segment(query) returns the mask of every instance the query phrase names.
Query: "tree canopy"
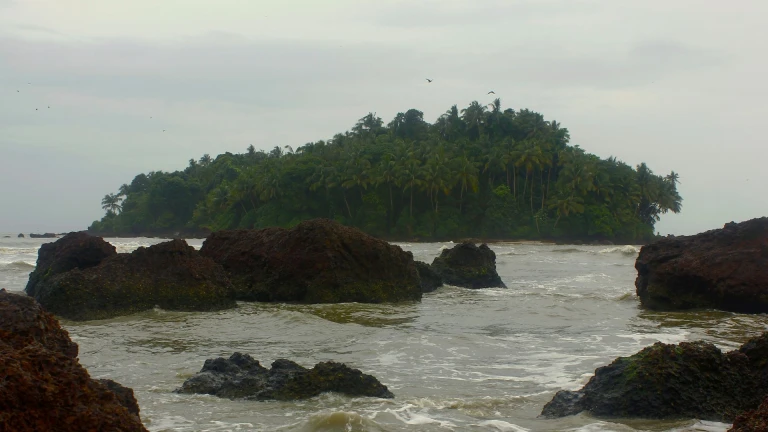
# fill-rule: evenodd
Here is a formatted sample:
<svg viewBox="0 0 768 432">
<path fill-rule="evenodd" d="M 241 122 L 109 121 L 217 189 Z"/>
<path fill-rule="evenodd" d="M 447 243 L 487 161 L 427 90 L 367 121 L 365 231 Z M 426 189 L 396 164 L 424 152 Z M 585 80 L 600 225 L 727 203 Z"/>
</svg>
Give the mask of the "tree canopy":
<svg viewBox="0 0 768 432">
<path fill-rule="evenodd" d="M 306 219 L 326 217 L 361 229 L 373 235 L 390 239 L 452 239 L 470 237 L 509 239 L 605 239 L 630 242 L 647 240 L 654 235 L 654 225 L 667 211 L 680 212 L 682 199 L 676 189 L 680 177 L 674 171 L 665 176 L 655 175 L 645 163 L 633 167 L 613 157 L 602 159 L 570 144 L 569 130 L 533 111 L 503 109 L 499 98 L 487 106 L 474 102 L 460 111 L 455 105 L 433 123 L 425 122 L 422 112 L 414 109 L 399 113 L 387 124 L 373 112 L 363 116 L 349 131 L 295 148 L 276 146 L 267 153 L 251 146 L 242 154 L 225 153 L 213 158 L 207 154 L 198 160 L 192 159 L 183 171 L 140 174 L 101 201 L 107 214 L 88 229 L 103 235 L 162 235 L 236 228 L 291 227 Z"/>
</svg>

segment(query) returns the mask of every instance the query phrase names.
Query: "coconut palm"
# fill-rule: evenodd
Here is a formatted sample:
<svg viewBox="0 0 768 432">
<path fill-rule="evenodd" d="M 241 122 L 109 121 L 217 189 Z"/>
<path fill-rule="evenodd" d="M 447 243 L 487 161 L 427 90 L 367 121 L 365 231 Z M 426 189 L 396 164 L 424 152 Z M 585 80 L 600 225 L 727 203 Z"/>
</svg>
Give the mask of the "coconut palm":
<svg viewBox="0 0 768 432">
<path fill-rule="evenodd" d="M 108 194 L 103 197 L 101 203 L 103 209 L 107 211 L 107 213 L 118 214 L 121 212 L 122 208 L 120 204 L 122 199 L 119 195 L 113 194 Z"/>
</svg>

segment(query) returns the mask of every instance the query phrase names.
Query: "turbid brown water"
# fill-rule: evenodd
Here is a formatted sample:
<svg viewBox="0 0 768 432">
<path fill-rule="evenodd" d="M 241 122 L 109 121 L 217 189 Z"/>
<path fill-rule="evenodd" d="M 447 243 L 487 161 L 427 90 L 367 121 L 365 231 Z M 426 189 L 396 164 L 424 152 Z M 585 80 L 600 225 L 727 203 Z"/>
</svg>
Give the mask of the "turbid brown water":
<svg viewBox="0 0 768 432">
<path fill-rule="evenodd" d="M 421 303 L 389 305 L 298 305 L 242 303 L 234 310 L 211 313 L 180 313 L 157 310 L 112 320 L 81 323 L 62 322 L 81 348 L 80 360 L 96 378 L 109 377 L 135 390 L 145 425 L 152 431 L 668 431 L 702 430 L 725 431 L 727 424 L 695 421 L 599 420 L 584 414 L 556 420 L 538 419 L 542 407 L 558 389 L 579 389 L 597 368 L 622 355 L 629 355 L 657 341 L 674 342 L 703 339 L 729 350 L 768 328 L 765 316 L 708 311 L 661 313 L 642 311 L 634 294 L 634 262 L 639 248 L 628 246 L 563 246 L 528 244 L 495 244 L 498 270 L 508 289 L 473 290 L 445 287 L 426 295 Z M 288 358 L 308 367 L 325 360 L 341 361 L 379 378 L 396 396 L 393 400 L 354 398 L 331 394 L 299 402 L 258 402 L 225 400 L 203 395 L 178 395 L 172 391 L 199 369 L 207 358 L 230 355 L 234 351 L 246 352 L 265 364 L 279 358 Z M 36 249 L 44 240 L 0 239 L 0 287 L 22 291 L 36 258 Z M 430 262 L 447 243 L 401 244 L 420 260 Z M 108 239 L 122 252 L 160 241 L 151 239 Z M 201 240 L 189 242 L 199 248 Z"/>
</svg>

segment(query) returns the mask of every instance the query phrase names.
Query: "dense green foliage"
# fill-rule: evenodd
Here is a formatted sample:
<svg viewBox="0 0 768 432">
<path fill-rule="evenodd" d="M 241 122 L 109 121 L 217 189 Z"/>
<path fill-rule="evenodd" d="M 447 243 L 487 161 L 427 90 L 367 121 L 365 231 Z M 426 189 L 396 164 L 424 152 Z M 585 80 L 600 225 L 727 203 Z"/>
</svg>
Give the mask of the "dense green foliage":
<svg viewBox="0 0 768 432">
<path fill-rule="evenodd" d="M 570 134 L 555 121 L 545 121 L 541 114 L 527 110 L 501 109 L 498 98 L 488 108 L 474 101 L 461 112 L 455 105 L 431 125 L 424 121 L 422 112 L 412 109 L 398 115 L 387 125 L 373 113 L 365 116 L 348 132 L 294 149 L 276 147 L 268 153 L 249 147 L 246 153 L 221 155 L 192 160 L 183 172 L 140 174 L 114 194 L 106 195 L 101 203 L 108 214 L 100 221 L 94 222 L 89 230 L 105 235 L 167 234 L 235 228 L 289 227 L 309 218 L 328 217 L 384 238 L 454 239 L 462 237 L 608 239 L 639 241 L 653 237 L 655 223 L 663 213 L 680 211 L 682 200 L 676 189 L 678 175 L 657 176 L 643 163 L 634 168 L 613 158 L 602 159 L 568 143 Z"/>
</svg>

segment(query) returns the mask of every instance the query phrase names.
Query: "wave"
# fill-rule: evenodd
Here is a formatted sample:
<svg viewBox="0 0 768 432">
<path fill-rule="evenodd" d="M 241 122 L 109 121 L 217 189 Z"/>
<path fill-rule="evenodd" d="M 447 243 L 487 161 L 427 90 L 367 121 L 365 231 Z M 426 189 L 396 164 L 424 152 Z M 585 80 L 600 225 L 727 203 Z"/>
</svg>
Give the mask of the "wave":
<svg viewBox="0 0 768 432">
<path fill-rule="evenodd" d="M 488 428 L 494 430 L 505 432 L 527 432 L 530 430 L 504 421 L 498 420 L 485 420 L 476 426 Z"/>
<path fill-rule="evenodd" d="M 355 412 L 334 411 L 330 412 L 314 414 L 296 430 L 304 432 L 327 432 L 343 430 L 352 432 L 353 431 L 382 431 L 386 430 L 374 421 Z"/>
<path fill-rule="evenodd" d="M 17 261 L 9 263 L 0 263 L 0 271 L 22 271 L 31 272 L 36 266 L 27 262 L 21 261 Z"/>
<path fill-rule="evenodd" d="M 586 250 L 575 248 L 564 248 L 562 249 L 556 249 L 552 250 L 552 252 L 557 253 L 578 253 L 591 252 Z"/>
<path fill-rule="evenodd" d="M 524 253 L 512 251 L 505 251 L 503 252 L 497 252 L 496 255 L 499 256 L 520 256 L 529 255 L 528 253 Z"/>
<path fill-rule="evenodd" d="M 605 255 L 606 254 L 621 254 L 627 256 L 636 256 L 641 250 L 635 246 L 629 245 L 624 245 L 622 246 L 616 246 L 602 249 L 598 251 L 593 250 L 589 250 L 577 248 L 571 248 L 553 249 L 552 252 L 557 253 L 569 254 L 572 253 L 584 253 Z"/>
<path fill-rule="evenodd" d="M 629 256 L 633 256 L 637 255 L 640 251 L 637 247 L 630 245 L 625 245 L 623 246 L 618 246 L 604 249 L 597 252 L 600 254 L 605 254 L 618 253 Z"/>
<path fill-rule="evenodd" d="M 26 247 L 22 248 L 6 247 L 0 247 L 0 255 L 17 255 L 30 254 L 37 255 L 38 251 L 38 247 Z"/>
</svg>

